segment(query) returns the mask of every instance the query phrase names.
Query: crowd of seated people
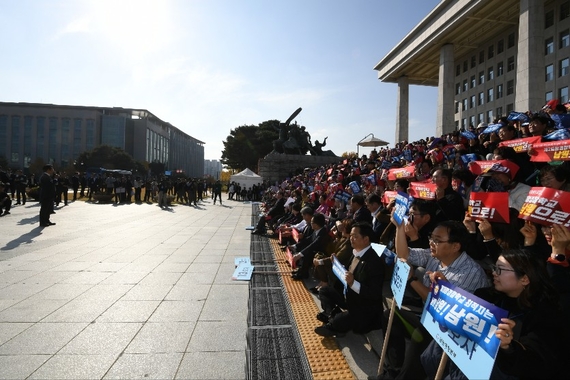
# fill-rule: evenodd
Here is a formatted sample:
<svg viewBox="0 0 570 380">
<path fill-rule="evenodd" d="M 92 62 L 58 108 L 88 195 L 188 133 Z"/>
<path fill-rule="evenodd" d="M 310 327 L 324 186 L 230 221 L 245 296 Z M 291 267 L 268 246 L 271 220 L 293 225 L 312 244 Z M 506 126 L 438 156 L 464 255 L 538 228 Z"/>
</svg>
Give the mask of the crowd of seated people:
<svg viewBox="0 0 570 380">
<path fill-rule="evenodd" d="M 299 232 L 293 259 L 299 269 L 291 275 L 298 281 L 314 275 L 319 285 L 308 289 L 319 297 L 323 309 L 317 316 L 315 332 L 323 336 L 339 336 L 351 330 L 362 333 L 386 327 L 388 312 L 380 313 L 375 309 L 388 294 L 383 294 L 377 280 L 389 281 L 390 260 L 371 261 L 372 242 L 385 245 L 413 267 L 406 288 L 405 306 L 422 306 L 433 281 L 445 280 L 492 302 L 508 299 L 507 310 L 517 312 L 517 318 L 504 320 L 495 334 L 502 342 L 494 373 L 501 378 L 526 377 L 524 368 L 548 366 L 565 355 L 565 351 L 547 350 L 553 356 L 539 354 L 545 344 L 535 344 L 533 338 L 543 336 L 548 312 L 557 321 L 570 317 L 570 253 L 569 200 L 558 209 L 562 218 L 557 221 L 540 224 L 518 217 L 532 187 L 547 188 L 570 193 L 570 165 L 568 150 L 546 159 L 538 144 L 542 142 L 570 140 L 570 118 L 564 106 L 550 103 L 538 113 L 517 113 L 446 135 L 413 142 L 400 142 L 393 148 L 383 148 L 368 155 L 347 157 L 335 164 L 312 168 L 268 187 L 264 195 L 269 216 L 280 195 L 287 198 L 291 206 L 281 212 L 282 219 L 265 218 L 256 229 L 265 231 L 266 225 L 282 236 L 283 247 L 293 243 L 291 230 Z M 417 313 L 397 310 L 386 358 L 381 378 L 412 379 L 432 375 L 434 353 L 437 349 L 421 324 Z M 469 214 L 469 203 L 473 194 L 480 193 L 502 193 L 509 210 L 509 223 Z M 413 195 L 408 213 L 400 225 L 394 221 L 395 196 L 398 192 Z M 561 322 L 560 330 L 546 341 L 550 348 L 562 347 L 567 338 L 567 323 Z M 295 204 L 297 209 L 311 210 L 303 222 L 291 219 Z M 338 260 L 346 270 L 344 278 L 338 278 L 332 271 L 333 260 Z M 421 195 L 413 191 L 420 183 L 434 190 Z M 454 378 L 463 375 L 453 366 L 445 372 Z M 560 374 L 557 366 L 551 366 L 553 376 Z M 517 368 L 518 361 L 525 361 L 524 366 Z"/>
</svg>

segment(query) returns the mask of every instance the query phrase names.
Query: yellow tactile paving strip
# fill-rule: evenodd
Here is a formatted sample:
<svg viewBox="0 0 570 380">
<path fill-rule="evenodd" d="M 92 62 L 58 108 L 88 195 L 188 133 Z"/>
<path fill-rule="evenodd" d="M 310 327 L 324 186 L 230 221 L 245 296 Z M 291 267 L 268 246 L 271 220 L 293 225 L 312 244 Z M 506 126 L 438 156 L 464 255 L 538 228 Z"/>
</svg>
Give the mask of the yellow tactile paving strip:
<svg viewBox="0 0 570 380">
<path fill-rule="evenodd" d="M 334 338 L 332 337 L 325 338 L 318 335 L 314 332 L 314 328 L 321 323 L 315 318 L 319 310 L 312 297 L 301 281 L 293 281 L 289 275 L 284 274 L 282 278 L 292 309 L 297 326 L 314 379 L 355 379 L 355 378 L 346 361 Z M 279 246 L 277 240 L 270 239 L 276 262 L 280 272 L 284 273 L 290 272 L 291 268 L 286 261 L 286 256 Z"/>
</svg>

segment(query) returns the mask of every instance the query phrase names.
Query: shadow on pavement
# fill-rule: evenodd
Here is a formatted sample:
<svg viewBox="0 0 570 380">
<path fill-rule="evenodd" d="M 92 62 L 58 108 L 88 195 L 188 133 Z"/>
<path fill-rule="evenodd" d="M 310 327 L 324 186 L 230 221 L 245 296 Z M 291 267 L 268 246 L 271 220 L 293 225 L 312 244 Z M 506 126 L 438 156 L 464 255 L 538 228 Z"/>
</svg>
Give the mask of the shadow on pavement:
<svg viewBox="0 0 570 380">
<path fill-rule="evenodd" d="M 43 228 L 39 226 L 27 233 L 7 243 L 4 247 L 0 248 L 0 250 L 5 251 L 14 249 L 18 247 L 23 244 L 28 244 L 32 243 L 34 238 L 40 235 Z"/>
</svg>

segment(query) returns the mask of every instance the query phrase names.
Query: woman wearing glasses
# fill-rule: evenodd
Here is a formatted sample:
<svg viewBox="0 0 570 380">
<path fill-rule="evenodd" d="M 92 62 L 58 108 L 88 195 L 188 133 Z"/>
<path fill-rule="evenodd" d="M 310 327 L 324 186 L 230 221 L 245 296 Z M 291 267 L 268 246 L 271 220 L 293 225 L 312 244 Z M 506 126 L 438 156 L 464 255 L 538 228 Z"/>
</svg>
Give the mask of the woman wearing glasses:
<svg viewBox="0 0 570 380">
<path fill-rule="evenodd" d="M 509 312 L 508 318 L 503 318 L 494 334 L 500 341 L 499 350 L 490 379 L 568 378 L 562 369 L 565 365 L 564 359 L 567 355 L 568 330 L 558 306 L 557 294 L 551 283 L 542 261 L 534 254 L 525 250 L 507 250 L 502 253 L 492 267 L 494 287 L 478 289 L 474 294 Z M 422 363 L 428 375 L 434 375 L 440 360 L 441 349 L 432 342 L 422 356 Z M 448 379 L 466 379 L 465 375 L 452 363 L 450 363 Z"/>
</svg>

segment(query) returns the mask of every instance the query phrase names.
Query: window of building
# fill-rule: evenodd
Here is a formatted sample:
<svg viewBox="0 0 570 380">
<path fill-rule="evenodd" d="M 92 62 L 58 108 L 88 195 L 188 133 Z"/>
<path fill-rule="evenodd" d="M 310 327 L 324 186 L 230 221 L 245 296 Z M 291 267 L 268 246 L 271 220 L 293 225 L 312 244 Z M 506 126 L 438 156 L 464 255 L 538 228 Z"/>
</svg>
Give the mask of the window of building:
<svg viewBox="0 0 570 380">
<path fill-rule="evenodd" d="M 468 91 L 468 82 L 466 78 L 463 82 L 463 91 L 466 92 Z"/>
<path fill-rule="evenodd" d="M 550 37 L 545 40 L 545 55 L 548 55 L 554 53 L 554 41 L 553 37 Z"/>
<path fill-rule="evenodd" d="M 502 39 L 498 41 L 497 46 L 497 54 L 499 54 L 503 52 L 504 50 L 504 40 Z"/>
<path fill-rule="evenodd" d="M 94 148 L 95 144 L 95 120 L 91 119 L 88 119 L 86 123 L 86 130 L 85 149 L 87 150 L 91 150 Z"/>
<path fill-rule="evenodd" d="M 459 128 L 459 122 L 457 119 L 455 122 L 455 129 L 458 130 Z"/>
<path fill-rule="evenodd" d="M 44 147 L 45 135 L 45 118 L 43 117 L 37 117 L 36 122 L 36 156 L 41 157 L 45 155 Z"/>
<path fill-rule="evenodd" d="M 515 43 L 515 33 L 510 33 L 512 34 L 509 34 L 507 42 L 507 48 L 511 48 L 514 47 Z"/>
<path fill-rule="evenodd" d="M 569 58 L 565 58 L 559 61 L 559 76 L 564 76 L 568 75 L 570 62 Z"/>
<path fill-rule="evenodd" d="M 461 92 L 461 85 L 460 83 L 456 83 L 456 95 L 459 95 Z"/>
<path fill-rule="evenodd" d="M 514 107 L 513 103 L 509 103 L 511 104 L 507 104 L 506 110 L 506 114 L 510 114 L 514 109 Z"/>
<path fill-rule="evenodd" d="M 465 118 L 463 118 L 462 121 L 462 129 L 465 130 L 466 128 L 467 119 Z"/>
<path fill-rule="evenodd" d="M 494 90 L 495 89 L 491 88 L 487 90 L 487 102 L 493 102 L 494 100 Z"/>
<path fill-rule="evenodd" d="M 474 88 L 476 85 L 476 78 L 474 74 L 473 76 L 471 76 L 470 80 L 471 86 L 470 84 L 471 88 Z"/>
<path fill-rule="evenodd" d="M 24 157 L 31 157 L 32 147 L 32 135 L 33 117 L 29 116 L 25 116 L 24 119 Z M 29 163 L 28 162 L 28 166 L 26 166 L 26 160 L 24 160 L 24 167 L 28 167 Z"/>
<path fill-rule="evenodd" d="M 496 98 L 499 99 L 503 97 L 503 84 L 499 84 L 497 85 L 496 94 Z"/>
<path fill-rule="evenodd" d="M 458 65 L 456 67 L 456 76 L 459 76 L 461 73 L 461 67 L 462 66 Z"/>
<path fill-rule="evenodd" d="M 484 71 L 480 71 L 482 72 L 479 72 L 479 85 L 483 84 L 485 79 L 485 75 Z"/>
<path fill-rule="evenodd" d="M 483 113 L 479 113 L 478 116 L 478 123 L 480 123 L 484 121 L 483 118 L 484 118 L 484 114 Z"/>
<path fill-rule="evenodd" d="M 476 96 L 474 95 L 473 94 L 470 98 L 470 108 L 475 108 L 476 104 Z"/>
<path fill-rule="evenodd" d="M 478 104 L 479 106 L 484 104 L 484 92 L 480 92 L 479 95 L 478 100 Z"/>
<path fill-rule="evenodd" d="M 488 69 L 487 76 L 488 81 L 490 81 L 494 79 L 494 69 L 493 67 L 489 67 Z"/>
<path fill-rule="evenodd" d="M 11 158 L 12 163 L 19 163 L 19 157 L 18 153 L 20 150 L 19 146 L 20 134 L 20 116 L 12 116 L 11 119 L 11 153 L 12 151 Z"/>
<path fill-rule="evenodd" d="M 468 70 L 468 62 L 466 59 L 463 64 L 463 72 L 467 72 Z"/>
<path fill-rule="evenodd" d="M 508 81 L 507 82 L 507 92 L 506 96 L 511 95 L 514 93 L 514 80 L 510 80 Z"/>
<path fill-rule="evenodd" d="M 554 79 L 554 68 L 552 64 L 545 66 L 545 81 L 550 81 Z"/>
<path fill-rule="evenodd" d="M 73 138 L 73 158 L 77 158 L 82 151 L 82 124 L 83 120 L 79 118 L 75 118 L 77 119 L 74 119 Z"/>
<path fill-rule="evenodd" d="M 485 59 L 485 52 L 483 51 L 482 50 L 479 54 L 479 64 L 480 64 L 484 63 Z"/>
<path fill-rule="evenodd" d="M 460 106 L 460 102 L 455 102 L 455 113 L 457 114 L 459 111 Z"/>
<path fill-rule="evenodd" d="M 507 65 L 507 72 L 514 70 L 515 66 L 515 60 L 514 56 L 512 56 L 508 58 Z"/>
<path fill-rule="evenodd" d="M 568 91 L 568 87 L 562 87 L 564 88 L 560 88 L 559 93 L 558 100 L 559 98 L 560 103 L 564 103 L 568 102 L 569 98 L 568 95 L 569 95 Z"/>
<path fill-rule="evenodd" d="M 496 114 L 498 119 L 499 118 L 502 117 L 503 113 L 502 111 L 502 107 L 498 107 L 496 110 Z"/>
<path fill-rule="evenodd" d="M 561 49 L 570 46 L 570 31 L 567 29 L 559 33 L 559 48 Z"/>
<path fill-rule="evenodd" d="M 465 111 L 467 110 L 468 102 L 467 98 L 464 98 L 462 102 L 462 110 Z"/>
<path fill-rule="evenodd" d="M 475 68 L 477 64 L 476 57 L 474 54 L 471 58 L 471 68 Z"/>
<path fill-rule="evenodd" d="M 547 92 L 546 91 L 545 98 L 545 102 L 547 102 L 553 99 L 553 92 L 551 91 Z"/>
<path fill-rule="evenodd" d="M 487 112 L 487 123 L 490 124 L 492 123 L 494 119 L 493 116 L 493 112 L 494 111 L 490 110 L 488 111 Z"/>
<path fill-rule="evenodd" d="M 475 115 L 471 115 L 473 116 L 470 116 L 469 121 L 470 119 L 470 126 L 473 126 L 473 128 L 476 124 L 476 120 Z"/>
<path fill-rule="evenodd" d="M 504 65 L 502 61 L 497 63 L 497 77 L 499 77 L 503 75 L 504 71 Z"/>
<path fill-rule="evenodd" d="M 569 17 L 570 15 L 570 1 L 567 1 L 560 5 L 560 20 L 563 20 Z"/>
<path fill-rule="evenodd" d="M 488 48 L 488 59 L 491 59 L 494 55 L 494 45 L 490 45 Z"/>
<path fill-rule="evenodd" d="M 554 10 L 550 10 L 552 11 L 545 12 L 545 28 L 548 28 L 554 25 Z"/>
</svg>

